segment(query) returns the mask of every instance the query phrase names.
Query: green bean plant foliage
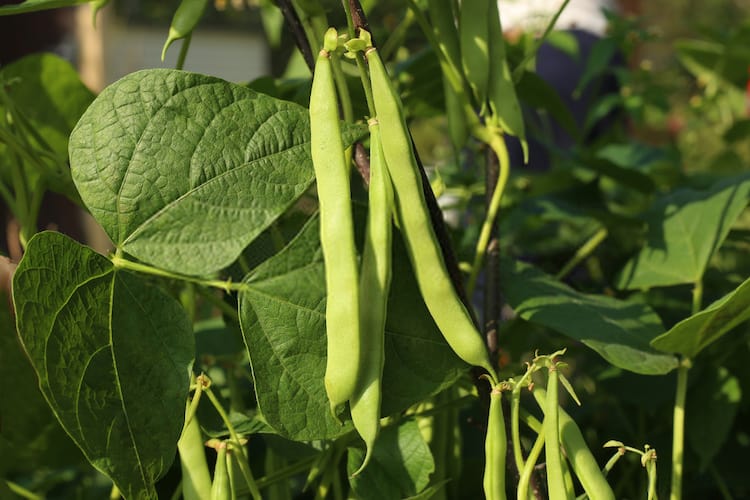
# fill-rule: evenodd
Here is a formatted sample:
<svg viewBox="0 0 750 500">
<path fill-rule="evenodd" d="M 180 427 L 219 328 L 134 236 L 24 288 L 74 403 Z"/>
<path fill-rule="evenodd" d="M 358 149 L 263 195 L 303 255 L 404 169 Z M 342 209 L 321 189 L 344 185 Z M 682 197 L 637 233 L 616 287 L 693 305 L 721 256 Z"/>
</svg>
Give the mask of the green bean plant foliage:
<svg viewBox="0 0 750 500">
<path fill-rule="evenodd" d="M 271 75 L 240 84 L 183 70 L 194 29 L 219 6 L 228 17 L 237 3 L 182 0 L 164 20 L 165 46 L 182 39 L 177 68 L 147 69 L 128 74 L 93 96 L 69 64 L 53 54 L 36 54 L 0 67 L 0 191 L 6 235 L 0 243 L 0 477 L 0 498 L 360 499 L 486 499 L 744 498 L 750 494 L 744 459 L 750 449 L 750 408 L 742 394 L 750 389 L 750 294 L 747 75 L 750 23 L 714 33 L 704 28 L 694 40 L 662 40 L 680 69 L 614 66 L 611 60 L 639 55 L 641 41 L 658 42 L 639 20 L 610 15 L 611 32 L 584 54 L 569 33 L 551 30 L 508 37 L 495 1 L 415 0 L 350 1 L 288 0 L 256 2 L 269 39 L 289 57 L 287 77 Z M 40 223 L 50 192 L 78 207 L 100 225 L 113 245 L 104 253 Z M 542 75 L 539 47 L 555 47 L 584 65 L 573 95 L 562 95 Z M 107 1 L 28 0 L 0 7 L 0 17 L 89 3 L 95 12 Z M 609 79 L 618 82 L 619 92 L 592 94 L 585 116 L 574 116 L 568 101 Z M 693 121 L 717 133 L 696 145 Z M 684 132 L 675 128 L 677 114 L 692 124 Z"/>
</svg>

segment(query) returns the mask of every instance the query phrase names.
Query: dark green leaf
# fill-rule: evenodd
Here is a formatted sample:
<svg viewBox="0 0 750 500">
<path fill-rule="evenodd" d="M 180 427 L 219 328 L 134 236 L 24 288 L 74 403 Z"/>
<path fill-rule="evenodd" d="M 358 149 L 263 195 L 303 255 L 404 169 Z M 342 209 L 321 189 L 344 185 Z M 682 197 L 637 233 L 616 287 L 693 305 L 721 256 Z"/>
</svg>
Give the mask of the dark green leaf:
<svg viewBox="0 0 750 500">
<path fill-rule="evenodd" d="M 723 138 L 726 142 L 733 143 L 749 140 L 750 136 L 750 119 L 747 118 L 736 121 L 732 125 L 723 135 Z"/>
<path fill-rule="evenodd" d="M 216 78 L 174 70 L 146 70 L 129 75 L 104 90 L 83 116 L 71 136 L 71 170 L 82 199 L 119 249 L 155 266 L 186 274 L 204 275 L 228 266 L 251 241 L 275 220 L 312 184 L 314 177 L 309 150 L 309 116 L 306 108 L 257 93 L 244 86 L 232 84 Z M 349 128 L 346 140 L 352 143 L 356 129 Z"/>
<path fill-rule="evenodd" d="M 575 119 L 565 103 L 560 96 L 556 89 L 534 72 L 525 71 L 516 88 L 520 99 L 527 104 L 539 110 L 545 111 L 556 120 L 563 129 L 575 139 L 580 138 L 581 133 Z"/>
<path fill-rule="evenodd" d="M 618 367 L 642 374 L 655 375 L 667 373 L 678 365 L 675 356 L 658 353 L 649 345 L 649 341 L 662 332 L 663 328 L 657 315 L 646 304 L 627 302 L 604 296 L 582 294 L 529 265 L 505 259 L 501 264 L 501 280 L 507 301 L 521 318 L 544 325 L 583 343 L 597 352 L 609 362 Z"/>
<path fill-rule="evenodd" d="M 647 243 L 640 253 L 626 264 L 618 277 L 617 286 L 622 289 L 632 289 L 693 283 L 701 279 L 711 257 L 725 239 L 731 226 L 747 205 L 750 194 L 750 179 L 746 173 L 737 177 L 725 179 L 706 192 L 689 189 L 681 189 L 658 200 L 647 215 L 648 228 Z"/>
<path fill-rule="evenodd" d="M 38 11 L 78 5 L 95 1 L 96 0 L 27 0 L 18 4 L 6 5 L 0 7 L 0 16 L 19 14 Z"/>
<path fill-rule="evenodd" d="M 7 297 L 0 291 L 0 380 L 13 381 L 4 385 L 0 399 L 0 477 L 5 477 L 9 474 L 31 473 L 43 467 L 53 467 L 68 466 L 85 462 L 81 454 L 56 420 L 39 389 L 36 376 L 18 340 L 15 327 L 6 304 Z"/>
<path fill-rule="evenodd" d="M 184 311 L 174 299 L 133 275 L 115 270 L 109 260 L 59 233 L 43 232 L 32 238 L 14 276 L 13 287 L 19 334 L 39 379 L 41 390 L 62 425 L 95 467 L 110 476 L 126 498 L 155 498 L 154 484 L 171 466 L 182 426 L 194 352 L 192 331 Z"/>
<path fill-rule="evenodd" d="M 297 440 L 311 440 L 335 437 L 346 430 L 332 418 L 323 382 L 326 362 L 325 309 L 325 286 L 322 253 L 320 249 L 318 217 L 309 222 L 296 238 L 284 250 L 252 272 L 245 281 L 247 288 L 240 294 L 240 318 L 252 365 L 258 404 L 265 419 L 280 435 Z M 465 367 L 444 341 L 423 304 L 408 264 L 408 259 L 401 243 L 395 241 L 393 280 L 386 331 L 383 413 L 387 415 L 400 411 L 455 381 Z"/>
<path fill-rule="evenodd" d="M 364 500 L 397 500 L 418 494 L 428 485 L 430 475 L 434 471 L 435 465 L 429 448 L 422 436 L 417 423 L 413 420 L 408 420 L 397 425 L 385 427 L 381 432 L 376 442 L 370 462 L 364 470 L 357 476 L 350 478 L 350 483 L 357 498 Z M 350 475 L 359 468 L 364 458 L 364 450 L 360 448 L 350 447 L 348 451 L 347 470 Z"/>
<path fill-rule="evenodd" d="M 714 371 L 704 374 L 698 382 L 692 387 L 688 397 L 686 425 L 686 437 L 694 452 L 699 456 L 702 470 L 713 463 L 714 458 L 729 436 L 742 396 L 741 386 L 737 378 L 725 369 L 720 367 Z"/>
<path fill-rule="evenodd" d="M 736 289 L 715 302 L 702 311 L 687 318 L 675 325 L 667 332 L 652 340 L 651 345 L 655 348 L 664 352 L 679 353 L 691 358 L 695 356 L 706 347 L 730 331 L 739 324 L 750 319 L 750 277 Z"/>
</svg>

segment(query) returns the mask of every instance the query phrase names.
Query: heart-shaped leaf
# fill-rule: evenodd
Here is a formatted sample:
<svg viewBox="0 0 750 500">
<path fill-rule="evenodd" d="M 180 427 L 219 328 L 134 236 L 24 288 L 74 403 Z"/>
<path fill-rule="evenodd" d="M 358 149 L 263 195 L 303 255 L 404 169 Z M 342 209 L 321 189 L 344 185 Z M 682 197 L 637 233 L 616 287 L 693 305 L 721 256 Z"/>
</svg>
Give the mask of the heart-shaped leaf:
<svg viewBox="0 0 750 500">
<path fill-rule="evenodd" d="M 14 276 L 13 292 L 19 334 L 39 379 L 40 388 L 61 424 L 94 466 L 111 477 L 126 498 L 156 498 L 154 484 L 171 466 L 182 427 L 194 353 L 194 340 L 188 318 L 178 302 L 160 290 L 129 273 L 116 270 L 106 258 L 58 233 L 44 232 L 32 237 Z"/>
<path fill-rule="evenodd" d="M 750 195 L 750 177 L 747 174 L 723 180 L 707 191 L 683 189 L 666 196 L 657 201 L 647 216 L 648 230 L 646 246 L 632 259 L 625 266 L 618 277 L 617 286 L 622 289 L 632 289 L 693 283 L 701 279 L 711 257 L 723 242 L 734 222 L 747 205 Z"/>
<path fill-rule="evenodd" d="M 652 346 L 661 351 L 673 353 L 679 353 L 691 358 L 695 356 L 707 346 L 718 339 L 741 323 L 750 319 L 750 277 L 733 291 L 715 302 L 700 312 L 689 317 L 673 326 L 670 330 L 655 338 L 651 342 Z"/>
<path fill-rule="evenodd" d="M 246 289 L 240 295 L 240 320 L 251 361 L 258 403 L 265 420 L 280 434 L 293 440 L 312 440 L 336 437 L 350 428 L 344 428 L 332 417 L 323 382 L 326 363 L 325 297 L 324 263 L 320 247 L 318 218 L 314 217 L 286 248 L 253 271 L 245 280 Z M 394 238 L 393 280 L 388 307 L 389 314 L 386 326 L 385 358 L 382 413 L 387 416 L 399 411 L 454 382 L 466 367 L 445 342 L 421 299 L 402 243 Z"/>
<path fill-rule="evenodd" d="M 501 279 L 507 301 L 523 319 L 546 326 L 567 336 L 580 341 L 597 352 L 610 363 L 621 368 L 642 374 L 655 375 L 667 373 L 678 365 L 675 357 L 657 352 L 648 344 L 654 337 L 663 332 L 663 327 L 656 313 L 644 303 L 627 302 L 604 296 L 582 294 L 529 265 L 508 259 L 501 262 Z"/>
<path fill-rule="evenodd" d="M 71 168 L 74 180 L 84 202 L 118 248 L 152 265 L 184 274 L 203 275 L 224 268 L 236 259 L 243 249 L 293 203 L 312 183 L 314 178 L 309 149 L 309 117 L 307 108 L 260 94 L 245 87 L 207 76 L 174 70 L 147 70 L 128 75 L 103 91 L 80 120 L 70 138 Z M 351 143 L 358 129 L 349 127 L 345 142 Z"/>
</svg>

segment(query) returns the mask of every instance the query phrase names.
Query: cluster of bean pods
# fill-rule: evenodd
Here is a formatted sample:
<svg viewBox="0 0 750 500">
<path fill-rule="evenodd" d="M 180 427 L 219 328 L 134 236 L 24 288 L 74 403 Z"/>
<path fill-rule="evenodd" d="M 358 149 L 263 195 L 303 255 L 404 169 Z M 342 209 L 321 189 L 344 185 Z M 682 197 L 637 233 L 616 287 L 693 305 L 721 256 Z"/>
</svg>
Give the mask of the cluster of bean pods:
<svg viewBox="0 0 750 500">
<path fill-rule="evenodd" d="M 384 337 L 387 301 L 391 276 L 391 255 L 392 221 L 398 222 L 424 302 L 445 339 L 458 356 L 469 364 L 482 367 L 496 380 L 484 343 L 468 311 L 456 292 L 449 276 L 425 201 L 419 168 L 413 152 L 400 101 L 376 48 L 372 46 L 367 32 L 362 31 L 357 43 L 347 44 L 348 50 L 363 50 L 368 64 L 375 116 L 369 120 L 371 158 L 370 167 L 369 209 L 361 262 L 358 268 L 351 217 L 349 171 L 339 129 L 338 108 L 330 61 L 338 45 L 338 33 L 331 27 L 324 37 L 324 44 L 316 62 L 310 101 L 312 159 L 316 175 L 321 219 L 321 240 L 326 270 L 327 303 L 326 308 L 327 356 L 325 385 L 334 415 L 338 415 L 342 405 L 349 402 L 353 424 L 368 448 L 361 470 L 369 462 L 380 425 L 381 383 L 384 359 Z"/>
</svg>

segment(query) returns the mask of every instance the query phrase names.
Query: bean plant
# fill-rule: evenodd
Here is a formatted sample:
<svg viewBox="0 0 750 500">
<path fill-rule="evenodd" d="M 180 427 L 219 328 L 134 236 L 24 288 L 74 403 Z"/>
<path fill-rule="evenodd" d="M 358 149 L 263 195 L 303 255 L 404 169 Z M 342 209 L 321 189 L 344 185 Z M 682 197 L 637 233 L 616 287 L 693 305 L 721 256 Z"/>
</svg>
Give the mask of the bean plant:
<svg viewBox="0 0 750 500">
<path fill-rule="evenodd" d="M 194 29 L 211 6 L 204 0 L 182 0 L 174 13 L 162 56 L 181 40 L 177 69 L 146 69 L 127 75 L 94 96 L 67 62 L 49 53 L 29 56 L 0 69 L 0 195 L 16 222 L 23 256 L 18 263 L 1 256 L 0 281 L 13 282 L 0 310 L 0 373 L 5 382 L 0 402 L 0 498 L 178 498 L 489 499 L 740 498 L 750 491 L 742 460 L 750 447 L 742 391 L 748 384 L 750 281 L 747 277 L 748 119 L 744 115 L 746 74 L 727 70 L 748 54 L 730 50 L 750 41 L 750 23 L 710 41 L 689 41 L 677 46 L 683 76 L 703 83 L 706 118 L 724 126 L 722 142 L 702 169 L 684 168 L 679 140 L 648 143 L 638 137 L 669 111 L 668 84 L 645 69 L 614 71 L 623 91 L 598 97 L 583 122 L 573 117 L 562 97 L 535 72 L 534 56 L 544 42 L 565 46 L 564 36 L 548 29 L 539 37 L 505 40 L 496 1 L 408 0 L 404 2 L 261 1 L 269 41 L 289 32 L 310 71 L 308 78 L 235 83 L 183 70 Z M 107 255 L 54 230 L 38 231 L 37 216 L 46 191 L 61 193 L 91 214 L 112 241 Z M 652 36 L 634 20 L 611 18 L 613 31 L 593 48 L 576 94 L 608 74 L 608 57 Z M 28 0 L 0 8 L 1 16 L 87 3 L 99 10 L 107 1 Z M 541 171 L 527 145 L 531 139 L 545 145 L 553 162 Z M 573 137 L 572 147 L 561 151 L 548 133 L 551 122 Z M 614 112 L 619 118 L 605 133 L 592 134 L 598 119 Z M 508 151 L 515 146 L 522 152 L 518 165 Z M 389 29 L 386 8 L 398 15 Z"/>
</svg>

